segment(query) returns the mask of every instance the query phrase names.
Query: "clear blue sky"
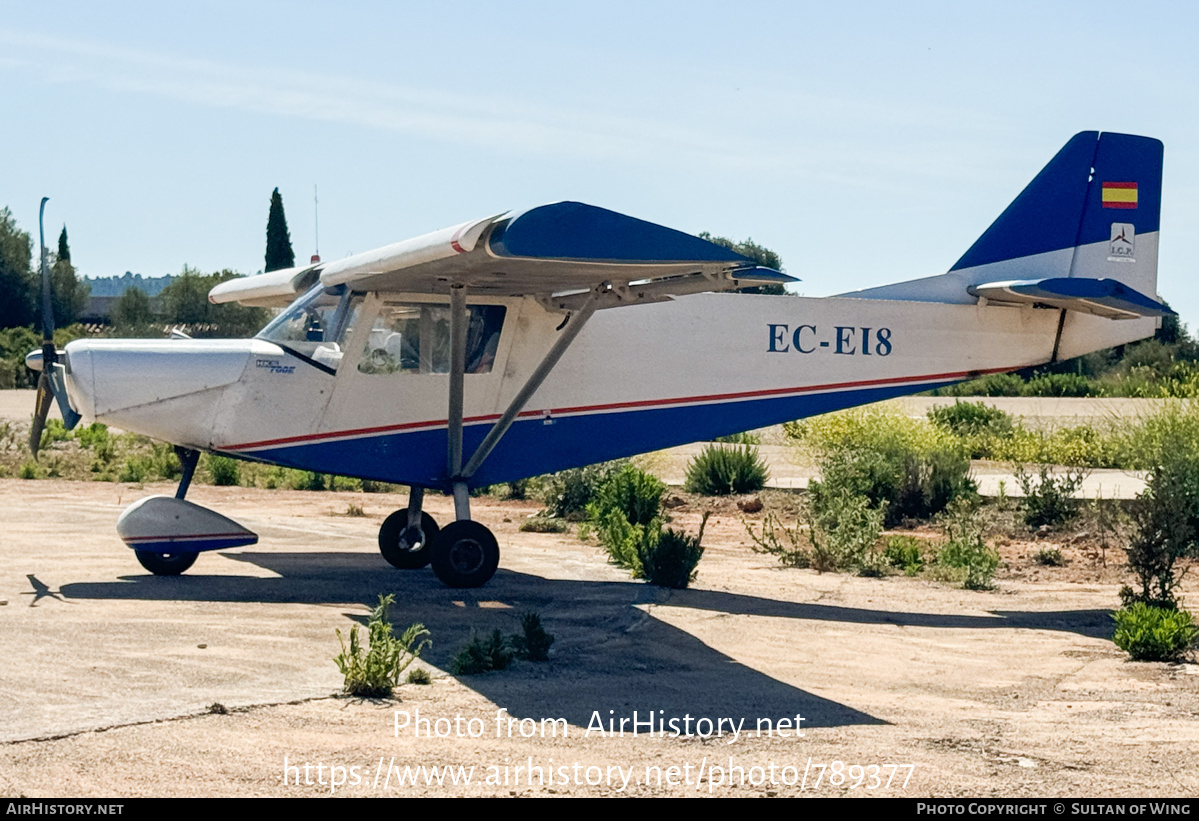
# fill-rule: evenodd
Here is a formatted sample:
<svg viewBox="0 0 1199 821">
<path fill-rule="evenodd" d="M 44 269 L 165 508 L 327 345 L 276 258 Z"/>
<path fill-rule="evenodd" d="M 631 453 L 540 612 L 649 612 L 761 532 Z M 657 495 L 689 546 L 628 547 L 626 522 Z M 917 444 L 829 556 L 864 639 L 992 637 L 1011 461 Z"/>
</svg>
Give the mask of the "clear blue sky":
<svg viewBox="0 0 1199 821">
<path fill-rule="evenodd" d="M 0 3 L 0 108 L 4 113 L 0 201 L 34 234 L 39 197 L 48 195 L 52 240 L 65 221 L 75 263 L 86 276 L 177 273 L 183 266 L 253 272 L 262 268 L 269 194 L 280 187 L 297 256 L 305 260 L 314 247 L 313 184 L 320 185 L 320 254 L 328 260 L 485 215 L 562 199 L 585 201 L 684 230 L 753 239 L 779 252 L 805 295 L 820 295 L 945 271 L 1071 134 L 1090 128 L 1157 136 L 1167 145 L 1159 289 L 1194 329 L 1199 320 L 1195 264 L 1199 250 L 1199 5 L 1185 2 L 723 3 L 270 3 Z"/>
</svg>

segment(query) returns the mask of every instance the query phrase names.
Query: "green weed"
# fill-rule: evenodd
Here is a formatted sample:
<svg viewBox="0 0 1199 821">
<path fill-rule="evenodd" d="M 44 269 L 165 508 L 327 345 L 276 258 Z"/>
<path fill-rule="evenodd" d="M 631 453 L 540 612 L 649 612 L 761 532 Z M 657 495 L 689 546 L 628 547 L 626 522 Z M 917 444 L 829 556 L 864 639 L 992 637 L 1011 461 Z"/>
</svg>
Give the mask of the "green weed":
<svg viewBox="0 0 1199 821">
<path fill-rule="evenodd" d="M 473 632 L 467 644 L 461 648 L 451 661 L 451 671 L 456 675 L 471 675 L 506 669 L 510 664 L 514 655 L 507 640 L 497 627 L 487 638 Z"/>
<path fill-rule="evenodd" d="M 372 610 L 367 627 L 369 647 L 363 647 L 359 639 L 358 624 L 353 625 L 350 631 L 348 646 L 340 630 L 336 631 L 342 650 L 334 660 L 344 677 L 344 692 L 353 696 L 372 698 L 389 697 L 399 682 L 399 677 L 430 643 L 429 632 L 420 624 L 412 624 L 398 637 L 394 636 L 388 614 L 390 606 L 394 604 L 394 595 L 380 595 L 378 605 Z"/>
<path fill-rule="evenodd" d="M 1142 602 L 1136 602 L 1112 614 L 1116 625 L 1113 641 L 1122 650 L 1128 653 L 1132 660 L 1145 661 L 1174 661 L 1183 658 L 1199 635 L 1193 615 L 1185 610 L 1156 607 Z"/>
</svg>

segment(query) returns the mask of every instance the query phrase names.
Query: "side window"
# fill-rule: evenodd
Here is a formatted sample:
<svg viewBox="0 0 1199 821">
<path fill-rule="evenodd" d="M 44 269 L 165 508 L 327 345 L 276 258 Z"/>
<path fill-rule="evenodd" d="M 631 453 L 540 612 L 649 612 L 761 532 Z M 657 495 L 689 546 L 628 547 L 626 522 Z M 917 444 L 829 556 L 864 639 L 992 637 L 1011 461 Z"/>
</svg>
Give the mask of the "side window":
<svg viewBox="0 0 1199 821">
<path fill-rule="evenodd" d="M 373 322 L 358 369 L 366 374 L 415 373 L 448 373 L 450 369 L 450 312 L 447 305 L 409 304 L 386 304 Z M 468 321 L 465 372 L 469 374 L 490 373 L 493 365 L 506 310 L 504 306 L 468 306 Z"/>
</svg>

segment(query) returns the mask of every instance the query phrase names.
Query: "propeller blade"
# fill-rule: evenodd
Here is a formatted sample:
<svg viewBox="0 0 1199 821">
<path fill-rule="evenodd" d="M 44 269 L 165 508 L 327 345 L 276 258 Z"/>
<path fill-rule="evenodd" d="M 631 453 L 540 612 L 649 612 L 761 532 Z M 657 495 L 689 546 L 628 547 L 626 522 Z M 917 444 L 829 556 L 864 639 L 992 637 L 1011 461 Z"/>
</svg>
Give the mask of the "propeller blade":
<svg viewBox="0 0 1199 821">
<path fill-rule="evenodd" d="M 47 373 L 43 370 L 39 378 L 35 408 L 32 424 L 29 445 L 34 458 L 36 459 L 40 448 L 40 440 L 53 399 L 52 390 Z"/>
<path fill-rule="evenodd" d="M 52 303 L 52 297 L 51 280 L 44 234 L 44 210 L 49 198 L 43 196 L 39 211 L 40 268 L 42 291 L 42 321 L 43 345 L 53 344 L 54 322 Z"/>
</svg>

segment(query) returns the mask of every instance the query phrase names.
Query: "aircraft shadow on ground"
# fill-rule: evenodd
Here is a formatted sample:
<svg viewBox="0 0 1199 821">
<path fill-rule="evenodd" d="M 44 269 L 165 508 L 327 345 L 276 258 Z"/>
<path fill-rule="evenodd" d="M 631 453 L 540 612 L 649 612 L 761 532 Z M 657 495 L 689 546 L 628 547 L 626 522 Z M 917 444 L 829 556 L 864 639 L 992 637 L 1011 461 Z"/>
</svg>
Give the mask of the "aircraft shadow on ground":
<svg viewBox="0 0 1199 821">
<path fill-rule="evenodd" d="M 556 639 L 552 665 L 522 664 L 503 674 L 463 676 L 461 681 L 519 718 L 562 718 L 584 728 L 596 718 L 645 716 L 652 711 L 657 719 L 692 717 L 728 717 L 753 727 L 759 718 L 781 719 L 801 714 L 807 728 L 886 722 L 836 702 L 810 693 L 752 669 L 646 611 L 659 604 L 725 614 L 864 624 L 885 624 L 942 629 L 1014 628 L 1070 631 L 1093 637 L 1107 637 L 1108 611 L 996 612 L 991 616 L 909 613 L 791 602 L 750 595 L 704 590 L 668 591 L 641 582 L 556 580 L 501 569 L 485 589 L 451 591 L 440 584 L 429 570 L 397 571 L 381 566 L 379 558 L 364 554 L 253 552 L 223 553 L 225 559 L 250 563 L 278 574 L 270 577 L 188 574 L 179 577 L 129 576 L 113 582 L 66 583 L 59 590 L 66 599 L 324 604 L 373 603 L 382 589 L 396 594 L 392 618 L 398 629 L 412 622 L 424 623 L 436 641 L 425 657 L 430 663 L 447 670 L 454 654 L 475 631 L 517 633 L 520 613 L 537 610 Z M 805 652 L 801 643 L 779 648 L 780 654 Z M 364 623 L 362 613 L 345 613 L 346 617 Z"/>
</svg>

